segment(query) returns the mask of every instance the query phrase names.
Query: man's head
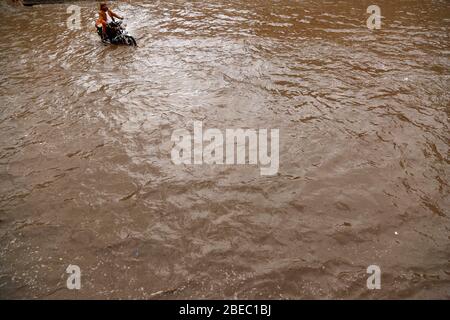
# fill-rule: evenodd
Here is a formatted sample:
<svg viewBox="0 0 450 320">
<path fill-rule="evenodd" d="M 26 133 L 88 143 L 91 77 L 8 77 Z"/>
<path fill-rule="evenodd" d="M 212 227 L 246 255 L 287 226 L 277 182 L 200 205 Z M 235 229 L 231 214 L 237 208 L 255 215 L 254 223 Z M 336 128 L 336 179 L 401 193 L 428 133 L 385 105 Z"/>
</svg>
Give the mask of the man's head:
<svg viewBox="0 0 450 320">
<path fill-rule="evenodd" d="M 105 3 L 101 3 L 100 6 L 100 10 L 103 11 L 107 11 L 108 9 L 107 4 Z"/>
</svg>

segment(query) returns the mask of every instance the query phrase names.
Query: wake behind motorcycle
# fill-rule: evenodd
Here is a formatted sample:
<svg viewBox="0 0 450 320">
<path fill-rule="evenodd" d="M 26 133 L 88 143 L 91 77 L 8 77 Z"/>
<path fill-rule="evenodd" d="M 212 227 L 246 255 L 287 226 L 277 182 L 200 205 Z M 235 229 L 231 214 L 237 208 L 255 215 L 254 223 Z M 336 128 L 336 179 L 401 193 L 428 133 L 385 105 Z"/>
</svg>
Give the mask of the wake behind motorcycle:
<svg viewBox="0 0 450 320">
<path fill-rule="evenodd" d="M 137 46 L 137 43 L 133 36 L 129 35 L 125 28 L 122 25 L 122 21 L 111 21 L 107 26 L 106 33 L 106 37 L 103 33 L 101 27 L 97 27 L 97 32 L 101 38 L 103 43 L 120 44 L 132 46 Z"/>
</svg>

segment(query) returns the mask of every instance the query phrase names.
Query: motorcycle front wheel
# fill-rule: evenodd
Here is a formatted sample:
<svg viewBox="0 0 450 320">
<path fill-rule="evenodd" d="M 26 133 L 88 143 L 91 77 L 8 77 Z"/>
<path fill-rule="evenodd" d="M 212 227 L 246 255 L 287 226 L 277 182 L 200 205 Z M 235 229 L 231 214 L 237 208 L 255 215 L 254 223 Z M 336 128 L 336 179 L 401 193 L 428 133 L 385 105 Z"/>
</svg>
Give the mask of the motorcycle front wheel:
<svg viewBox="0 0 450 320">
<path fill-rule="evenodd" d="M 125 34 L 124 39 L 125 44 L 126 44 L 130 46 L 137 46 L 137 43 L 133 36 L 127 35 L 126 35 Z"/>
</svg>

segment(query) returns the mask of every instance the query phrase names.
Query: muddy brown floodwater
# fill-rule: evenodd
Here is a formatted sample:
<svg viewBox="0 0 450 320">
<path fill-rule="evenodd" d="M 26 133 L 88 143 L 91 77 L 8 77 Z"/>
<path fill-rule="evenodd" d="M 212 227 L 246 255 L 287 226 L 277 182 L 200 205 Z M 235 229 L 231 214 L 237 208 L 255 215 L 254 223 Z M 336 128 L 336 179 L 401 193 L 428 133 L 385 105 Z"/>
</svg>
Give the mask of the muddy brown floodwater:
<svg viewBox="0 0 450 320">
<path fill-rule="evenodd" d="M 377 1 L 383 17 L 381 30 L 370 31 L 366 26 L 368 1 L 173 1 L 117 3 L 112 7 L 126 18 L 127 28 L 138 40 L 139 48 L 103 46 L 92 28 L 97 4 L 81 1 L 81 31 L 70 31 L 66 25 L 66 4 L 17 8 L 1 3 L 2 39 L 0 43 L 0 298 L 141 298 L 164 299 L 197 298 L 450 298 L 449 126 L 450 84 L 450 1 Z M 280 168 L 276 176 L 262 176 L 256 165 L 174 165 L 171 160 L 171 132 L 182 127 L 192 130 L 193 121 L 203 121 L 204 128 L 280 128 Z M 81 267 L 81 290 L 66 289 L 66 267 L 71 264 Z M 367 290 L 368 265 L 381 267 L 381 290 Z"/>
</svg>

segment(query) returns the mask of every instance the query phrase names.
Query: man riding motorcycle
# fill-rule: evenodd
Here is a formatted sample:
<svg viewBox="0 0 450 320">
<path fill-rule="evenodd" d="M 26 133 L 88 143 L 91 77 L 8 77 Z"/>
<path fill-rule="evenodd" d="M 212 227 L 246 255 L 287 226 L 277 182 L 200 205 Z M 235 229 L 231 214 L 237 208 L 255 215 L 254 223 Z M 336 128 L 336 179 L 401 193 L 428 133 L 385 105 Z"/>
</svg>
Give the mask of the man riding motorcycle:
<svg viewBox="0 0 450 320">
<path fill-rule="evenodd" d="M 111 40 L 114 38 L 115 34 L 114 28 L 110 26 L 110 22 L 115 22 L 115 18 L 121 19 L 122 20 L 124 18 L 112 12 L 107 6 L 106 3 L 101 3 L 100 6 L 99 17 L 96 22 L 97 31 L 101 36 L 103 40 Z"/>
</svg>

